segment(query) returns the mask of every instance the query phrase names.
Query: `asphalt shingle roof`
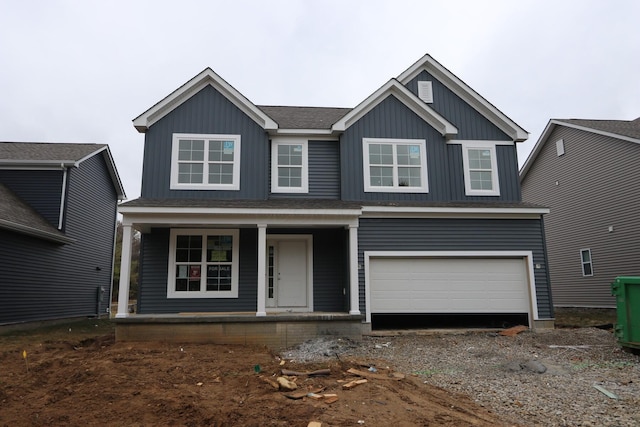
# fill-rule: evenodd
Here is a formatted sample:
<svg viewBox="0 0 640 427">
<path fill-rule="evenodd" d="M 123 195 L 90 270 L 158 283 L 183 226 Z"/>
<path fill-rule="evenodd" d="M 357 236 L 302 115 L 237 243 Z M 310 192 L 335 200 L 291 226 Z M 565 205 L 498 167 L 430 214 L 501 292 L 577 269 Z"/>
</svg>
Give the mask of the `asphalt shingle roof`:
<svg viewBox="0 0 640 427">
<path fill-rule="evenodd" d="M 258 106 L 263 112 L 276 121 L 281 129 L 330 129 L 332 125 L 349 112 L 351 108 L 310 107 L 282 106 Z"/>
<path fill-rule="evenodd" d="M 556 120 L 563 123 L 573 124 L 593 129 L 612 133 L 633 138 L 640 139 L 640 117 L 630 121 L 620 120 L 596 120 L 576 119 Z"/>
<path fill-rule="evenodd" d="M 0 227 L 22 232 L 26 230 L 32 230 L 31 234 L 44 235 L 48 236 L 54 240 L 61 241 L 69 240 L 66 236 L 46 220 L 8 188 L 0 182 Z"/>
<path fill-rule="evenodd" d="M 0 142 L 0 164 L 3 160 L 18 161 L 78 161 L 106 146 L 105 144 L 86 144 L 64 143 L 37 143 L 15 142 Z"/>
<path fill-rule="evenodd" d="M 121 204 L 122 207 L 135 207 L 168 208 L 172 207 L 189 208 L 217 208 L 240 209 L 315 209 L 319 210 L 328 209 L 360 209 L 365 206 L 388 207 L 432 207 L 455 208 L 542 208 L 542 206 L 530 203 L 520 202 L 509 203 L 493 202 L 428 202 L 374 201 L 358 202 L 329 199 L 281 199 L 259 200 L 227 200 L 205 199 L 155 199 L 139 198 Z"/>
</svg>

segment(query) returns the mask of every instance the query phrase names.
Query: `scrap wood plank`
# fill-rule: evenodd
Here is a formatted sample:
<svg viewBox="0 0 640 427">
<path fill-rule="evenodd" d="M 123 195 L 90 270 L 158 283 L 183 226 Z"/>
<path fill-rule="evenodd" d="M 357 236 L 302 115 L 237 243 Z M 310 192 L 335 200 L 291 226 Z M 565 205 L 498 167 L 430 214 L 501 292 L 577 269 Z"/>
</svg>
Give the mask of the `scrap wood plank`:
<svg viewBox="0 0 640 427">
<path fill-rule="evenodd" d="M 508 336 L 512 337 L 518 334 L 527 330 L 528 330 L 528 327 L 522 325 L 518 325 L 501 331 L 499 334 L 503 336 Z"/>
<path fill-rule="evenodd" d="M 306 372 L 302 372 L 294 371 L 286 369 L 281 369 L 282 375 L 295 376 L 313 376 L 326 375 L 330 375 L 330 369 L 323 369 L 312 371 Z"/>
<path fill-rule="evenodd" d="M 398 373 L 394 373 L 387 375 L 377 373 L 373 373 L 368 371 L 363 371 L 352 368 L 348 370 L 347 369 L 347 373 L 358 376 L 371 379 L 388 380 L 400 380 L 405 378 L 404 374 Z"/>
<path fill-rule="evenodd" d="M 354 380 L 344 384 L 342 386 L 343 389 L 351 389 L 361 384 L 367 383 L 369 381 L 366 379 L 361 379 L 357 380 Z"/>
</svg>

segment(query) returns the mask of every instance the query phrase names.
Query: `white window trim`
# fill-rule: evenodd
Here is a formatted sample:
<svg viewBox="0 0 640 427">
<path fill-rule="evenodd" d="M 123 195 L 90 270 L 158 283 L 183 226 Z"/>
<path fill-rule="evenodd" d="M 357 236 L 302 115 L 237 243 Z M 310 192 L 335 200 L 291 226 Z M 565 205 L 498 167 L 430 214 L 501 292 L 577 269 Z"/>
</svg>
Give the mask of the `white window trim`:
<svg viewBox="0 0 640 427">
<path fill-rule="evenodd" d="M 594 275 L 593 262 L 591 250 L 590 248 L 580 249 L 580 256 L 581 268 L 583 277 L 590 277 Z M 589 261 L 588 263 L 584 262 L 582 256 L 584 251 L 589 253 Z M 584 268 L 586 264 L 590 264 L 591 270 L 591 274 L 585 274 L 585 268 Z"/>
<path fill-rule="evenodd" d="M 241 135 L 211 134 L 173 134 L 172 143 L 170 189 L 175 190 L 240 190 L 240 172 L 241 150 Z M 210 184 L 206 182 L 208 179 L 208 163 L 207 159 L 208 149 L 208 142 L 205 142 L 205 156 L 203 172 L 203 183 L 199 184 L 195 183 L 178 183 L 178 163 L 179 139 L 204 139 L 205 141 L 212 140 L 234 140 L 233 180 L 232 184 Z"/>
<path fill-rule="evenodd" d="M 171 229 L 170 234 L 167 287 L 167 298 L 171 299 L 178 298 L 238 298 L 239 250 L 239 229 Z M 203 258 L 205 257 L 206 251 L 206 236 L 214 235 L 218 236 L 223 235 L 231 235 L 233 240 L 232 247 L 232 278 L 230 291 L 206 291 L 205 280 L 206 275 L 201 273 L 201 291 L 175 291 L 175 271 L 176 265 L 175 261 L 176 241 L 178 235 L 197 235 L 203 237 Z M 201 264 L 206 266 L 206 261 L 201 260 Z M 201 270 L 206 272 L 206 268 Z"/>
<path fill-rule="evenodd" d="M 465 192 L 466 196 L 499 196 L 500 194 L 496 149 L 496 145 L 504 145 L 500 142 L 488 141 L 460 141 L 462 148 L 463 166 L 464 170 Z M 471 188 L 471 183 L 469 163 L 468 152 L 471 149 L 483 149 L 490 150 L 491 154 L 492 180 L 492 190 L 479 190 Z"/>
<path fill-rule="evenodd" d="M 272 140 L 271 153 L 271 193 L 308 193 L 308 140 L 297 138 L 275 138 Z M 301 179 L 301 187 L 280 187 L 278 184 L 278 145 L 301 145 L 303 151 L 302 156 Z"/>
<path fill-rule="evenodd" d="M 399 139 L 377 138 L 363 138 L 362 152 L 363 158 L 364 192 L 382 192 L 405 193 L 428 193 L 428 181 L 426 149 L 426 140 L 422 139 Z M 392 144 L 394 147 L 394 152 L 393 177 L 394 185 L 390 187 L 372 186 L 370 183 L 369 144 Z M 421 179 L 422 185 L 419 187 L 406 187 L 398 185 L 398 172 L 397 157 L 395 154 L 395 147 L 398 145 L 420 145 Z"/>
</svg>

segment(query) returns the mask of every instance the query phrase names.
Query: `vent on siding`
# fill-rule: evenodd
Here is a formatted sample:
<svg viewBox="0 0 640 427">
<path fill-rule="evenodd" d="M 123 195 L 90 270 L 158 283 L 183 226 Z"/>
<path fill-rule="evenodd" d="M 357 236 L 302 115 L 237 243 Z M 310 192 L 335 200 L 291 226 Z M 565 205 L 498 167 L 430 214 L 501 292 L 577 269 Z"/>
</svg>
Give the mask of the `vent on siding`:
<svg viewBox="0 0 640 427">
<path fill-rule="evenodd" d="M 557 156 L 561 156 L 564 155 L 565 152 L 564 143 L 563 139 L 559 139 L 561 140 L 556 141 L 556 144 Z"/>
<path fill-rule="evenodd" d="M 432 81 L 418 81 L 418 97 L 426 103 L 433 103 Z"/>
</svg>

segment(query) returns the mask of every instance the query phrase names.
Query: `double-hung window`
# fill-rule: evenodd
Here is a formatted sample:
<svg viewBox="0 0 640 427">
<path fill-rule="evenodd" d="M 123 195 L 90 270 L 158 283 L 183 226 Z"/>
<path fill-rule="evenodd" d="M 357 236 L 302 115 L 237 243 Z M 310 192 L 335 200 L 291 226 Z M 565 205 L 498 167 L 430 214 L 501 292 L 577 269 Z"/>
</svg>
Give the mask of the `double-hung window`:
<svg viewBox="0 0 640 427">
<path fill-rule="evenodd" d="M 496 196 L 500 195 L 498 175 L 495 143 L 480 141 L 467 141 L 462 144 L 465 185 L 465 195 Z"/>
<path fill-rule="evenodd" d="M 239 252 L 238 237 L 238 230 L 216 230 L 172 229 L 170 235 L 170 242 L 168 284 L 168 290 L 167 294 L 169 298 L 234 298 L 238 296 L 238 256 Z"/>
<path fill-rule="evenodd" d="M 290 138 L 277 138 L 272 141 L 271 170 L 271 191 L 275 193 L 308 193 L 308 142 L 305 140 Z"/>
<path fill-rule="evenodd" d="M 364 138 L 363 146 L 364 192 L 397 192 L 428 193 L 426 149 L 426 141 L 419 139 L 388 139 Z"/>
<path fill-rule="evenodd" d="M 591 250 L 589 249 L 583 249 L 579 252 L 581 252 L 581 258 L 582 272 L 583 276 L 593 276 L 593 267 L 592 263 Z"/>
<path fill-rule="evenodd" d="M 172 145 L 171 178 L 171 189 L 181 189 L 194 190 L 198 189 L 211 190 L 237 190 L 241 187 L 239 181 L 240 163 L 240 146 L 241 140 L 240 135 L 208 135 L 186 134 L 174 134 Z"/>
</svg>

